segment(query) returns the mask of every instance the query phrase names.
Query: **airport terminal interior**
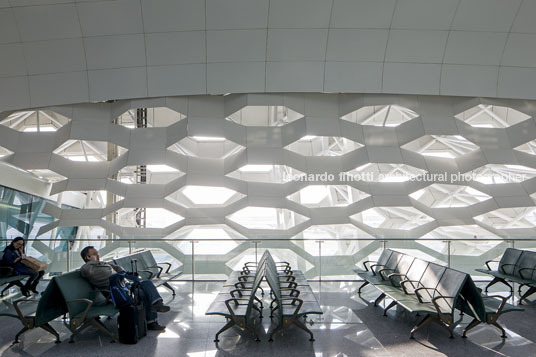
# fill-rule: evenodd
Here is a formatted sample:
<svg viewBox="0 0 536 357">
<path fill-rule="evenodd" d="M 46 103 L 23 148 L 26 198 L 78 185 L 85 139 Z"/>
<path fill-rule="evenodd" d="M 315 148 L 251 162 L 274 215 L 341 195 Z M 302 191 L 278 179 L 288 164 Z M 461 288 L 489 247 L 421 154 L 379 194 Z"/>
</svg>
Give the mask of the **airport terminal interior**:
<svg viewBox="0 0 536 357">
<path fill-rule="evenodd" d="M 536 0 L 0 0 L 0 356 L 311 356 L 536 356 L 536 31 Z M 105 270 L 104 289 L 81 267 L 98 266 Z"/>
</svg>

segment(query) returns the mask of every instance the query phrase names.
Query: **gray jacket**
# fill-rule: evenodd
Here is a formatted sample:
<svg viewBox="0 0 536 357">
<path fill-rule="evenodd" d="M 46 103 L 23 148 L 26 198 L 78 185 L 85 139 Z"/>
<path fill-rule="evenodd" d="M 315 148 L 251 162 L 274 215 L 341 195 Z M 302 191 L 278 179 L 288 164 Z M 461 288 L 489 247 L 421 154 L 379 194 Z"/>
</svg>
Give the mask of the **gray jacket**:
<svg viewBox="0 0 536 357">
<path fill-rule="evenodd" d="M 120 266 L 103 262 L 89 261 L 80 268 L 81 276 L 89 281 L 91 284 L 99 289 L 105 290 L 109 290 L 109 277 L 116 272 L 122 271 L 123 270 Z"/>
</svg>

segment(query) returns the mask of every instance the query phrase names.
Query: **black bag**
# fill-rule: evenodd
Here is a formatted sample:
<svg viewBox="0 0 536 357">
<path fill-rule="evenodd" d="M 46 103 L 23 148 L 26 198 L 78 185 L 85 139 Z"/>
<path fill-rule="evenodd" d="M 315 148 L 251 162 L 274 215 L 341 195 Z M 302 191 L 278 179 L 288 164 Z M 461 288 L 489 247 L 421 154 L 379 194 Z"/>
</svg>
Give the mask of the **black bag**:
<svg viewBox="0 0 536 357">
<path fill-rule="evenodd" d="M 144 304 L 143 303 L 140 292 L 140 282 L 134 281 L 131 288 L 132 299 L 133 303 L 125 306 L 120 309 L 120 313 L 118 319 L 119 342 L 127 344 L 135 344 L 143 337 L 147 335 L 147 324 Z M 137 260 L 131 261 L 134 274 L 135 276 L 137 273 Z"/>
</svg>

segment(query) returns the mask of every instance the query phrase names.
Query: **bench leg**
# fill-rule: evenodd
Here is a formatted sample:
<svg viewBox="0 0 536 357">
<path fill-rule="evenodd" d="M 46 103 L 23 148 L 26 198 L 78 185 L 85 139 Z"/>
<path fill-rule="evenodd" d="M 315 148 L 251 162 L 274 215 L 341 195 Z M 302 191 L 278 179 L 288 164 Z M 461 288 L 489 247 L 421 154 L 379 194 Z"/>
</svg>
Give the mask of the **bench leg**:
<svg viewBox="0 0 536 357">
<path fill-rule="evenodd" d="M 463 331 L 462 337 L 465 338 L 467 338 L 466 334 L 467 332 L 475 327 L 481 323 L 478 319 L 474 318 Z"/>
<path fill-rule="evenodd" d="M 16 334 L 15 338 L 14 343 L 20 343 L 19 338 L 22 334 L 30 329 L 30 328 L 26 326 L 24 327 Z"/>
<path fill-rule="evenodd" d="M 90 326 L 90 324 L 91 323 L 87 322 L 82 325 L 82 326 L 77 329 L 74 330 L 71 335 L 69 341 L 69 343 L 74 343 L 74 338 L 84 330 Z"/>
<path fill-rule="evenodd" d="M 273 342 L 273 336 L 278 332 L 283 329 L 283 322 L 281 322 L 281 325 L 280 325 L 270 333 L 269 340 L 267 341 L 272 342 Z"/>
<path fill-rule="evenodd" d="M 247 329 L 253 333 L 256 339 L 255 341 L 258 342 L 260 342 L 260 338 L 258 336 L 254 327 L 250 325 L 249 326 L 248 324 Z"/>
<path fill-rule="evenodd" d="M 46 323 L 43 325 L 39 327 L 50 333 L 56 337 L 56 339 L 55 343 L 61 343 L 61 341 L 59 335 L 55 330 L 49 323 Z"/>
<path fill-rule="evenodd" d="M 420 328 L 432 322 L 433 318 L 429 313 L 428 315 L 426 315 L 424 319 L 423 319 L 411 330 L 410 335 L 410 339 L 411 339 L 415 338 L 413 336 L 414 332 L 418 330 Z"/>
<path fill-rule="evenodd" d="M 504 329 L 496 322 L 498 321 L 495 321 L 491 323 L 492 325 L 496 327 L 500 330 L 501 330 L 502 334 L 501 337 L 503 338 L 507 338 L 507 336 Z"/>
<path fill-rule="evenodd" d="M 378 306 L 379 303 L 384 299 L 386 295 L 383 293 L 381 293 L 375 301 L 374 304 L 374 306 Z"/>
<path fill-rule="evenodd" d="M 90 323 L 98 329 L 107 334 L 111 337 L 113 341 L 116 341 L 117 339 L 113 332 L 108 329 L 100 320 L 96 319 L 90 319 Z"/>
<path fill-rule="evenodd" d="M 364 281 L 364 282 L 358 289 L 358 294 L 362 294 L 361 293 L 362 288 L 363 288 L 369 284 L 369 282 L 368 281 Z"/>
<path fill-rule="evenodd" d="M 162 285 L 165 287 L 169 289 L 170 290 L 171 290 L 173 296 L 177 295 L 176 294 L 176 293 L 173 287 L 167 282 L 166 282 Z"/>
<path fill-rule="evenodd" d="M 309 334 L 310 336 L 309 342 L 310 341 L 315 341 L 313 334 L 302 322 L 296 319 L 293 322 L 297 327 L 303 330 Z"/>
<path fill-rule="evenodd" d="M 530 287 L 528 291 L 527 291 L 520 297 L 519 304 L 522 304 L 523 299 L 524 300 L 534 293 L 536 293 L 536 287 Z"/>
<path fill-rule="evenodd" d="M 219 342 L 219 335 L 230 328 L 235 325 L 235 322 L 233 320 L 229 320 L 226 325 L 225 325 L 216 333 L 215 337 L 214 342 Z"/>
<path fill-rule="evenodd" d="M 384 310 L 383 316 L 387 316 L 387 311 L 398 304 L 397 303 L 394 299 Z"/>
<path fill-rule="evenodd" d="M 496 277 L 485 287 L 484 291 L 487 293 L 489 288 L 493 285 L 499 282 L 503 283 L 504 284 L 509 287 L 512 294 L 513 294 L 514 291 L 512 286 L 505 280 L 501 278 Z"/>
</svg>

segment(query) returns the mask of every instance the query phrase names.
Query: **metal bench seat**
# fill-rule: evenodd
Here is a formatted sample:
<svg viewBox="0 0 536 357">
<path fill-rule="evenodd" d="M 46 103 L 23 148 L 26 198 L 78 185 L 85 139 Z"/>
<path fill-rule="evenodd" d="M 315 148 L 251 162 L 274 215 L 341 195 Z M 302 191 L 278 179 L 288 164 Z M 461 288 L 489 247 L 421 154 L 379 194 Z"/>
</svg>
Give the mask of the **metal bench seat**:
<svg viewBox="0 0 536 357">
<path fill-rule="evenodd" d="M 494 277 L 491 281 L 485 288 L 486 293 L 492 285 L 500 282 L 509 287 L 513 295 L 513 286 L 508 283 L 512 282 L 520 284 L 518 291 L 520 295 L 519 305 L 526 299 L 536 292 L 536 252 L 511 248 L 507 248 L 499 261 L 490 260 L 486 262 L 487 269 L 476 269 L 476 271 L 490 275 Z M 492 262 L 498 264 L 496 269 L 492 269 L 490 265 Z M 521 290 L 526 285 L 529 289 L 522 295 Z"/>
<path fill-rule="evenodd" d="M 126 271 L 130 271 L 132 268 L 132 262 L 136 260 L 136 265 L 138 269 L 138 273 L 144 280 L 151 280 L 156 287 L 164 286 L 171 291 L 173 296 L 177 295 L 174 289 L 170 284 L 170 281 L 177 278 L 184 273 L 178 268 L 171 270 L 172 264 L 167 262 L 157 263 L 151 251 L 149 250 L 145 250 L 143 251 L 134 253 L 124 257 L 117 258 L 113 260 L 114 264 L 121 266 Z"/>
<path fill-rule="evenodd" d="M 503 312 L 517 311 L 521 309 L 506 303 L 506 298 L 500 297 L 483 297 L 468 274 L 398 252 L 387 249 L 381 254 L 378 263 L 370 262 L 363 263 L 365 270 L 355 269 L 356 273 L 366 281 L 358 290 L 359 294 L 362 288 L 368 284 L 373 285 L 381 294 L 373 303 L 377 306 L 386 296 L 392 300 L 384 310 L 384 316 L 388 310 L 397 305 L 412 313 L 425 313 L 426 317 L 412 329 L 410 335 L 411 339 L 415 331 L 433 321 L 448 330 L 452 339 L 454 327 L 461 321 L 462 317 L 455 319 L 455 311 L 466 313 L 474 317 L 473 321 L 464 331 L 464 337 L 468 330 L 482 322 L 494 325 L 503 332 L 502 336 L 505 337 L 504 329 L 496 322 L 498 318 Z"/>
</svg>

